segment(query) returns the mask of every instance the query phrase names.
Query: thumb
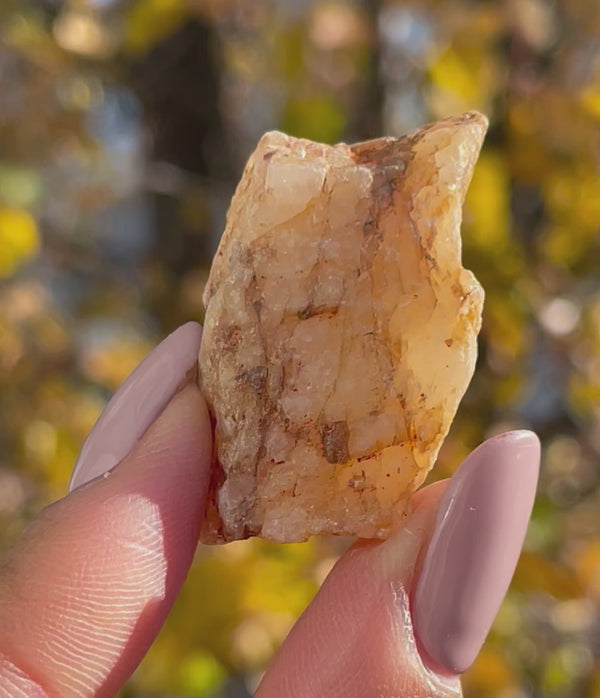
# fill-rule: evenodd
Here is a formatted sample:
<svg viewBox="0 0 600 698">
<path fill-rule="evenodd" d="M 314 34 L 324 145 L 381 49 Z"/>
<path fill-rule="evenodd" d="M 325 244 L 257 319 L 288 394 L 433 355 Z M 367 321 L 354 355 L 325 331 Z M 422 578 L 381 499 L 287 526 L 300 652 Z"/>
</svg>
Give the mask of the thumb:
<svg viewBox="0 0 600 698">
<path fill-rule="evenodd" d="M 455 698 L 461 694 L 458 676 L 474 661 L 509 585 L 522 545 L 535 493 L 539 464 L 539 440 L 530 432 L 511 432 L 486 441 L 467 458 L 451 479 L 428 486 L 414 496 L 403 526 L 384 542 L 359 541 L 337 562 L 316 597 L 291 632 L 259 686 L 257 698 L 296 697 L 357 698 L 367 696 L 430 698 Z"/>
<path fill-rule="evenodd" d="M 409 597 L 410 584 L 420 551 L 434 527 L 436 508 L 448 482 L 444 481 L 430 486 L 415 495 L 403 526 L 386 541 L 359 540 L 337 562 L 315 598 L 291 631 L 260 684 L 256 698 L 274 698 L 281 696 L 309 698 L 325 696 L 332 698 L 358 698 L 374 696 L 424 698 L 458 698 L 462 695 L 457 677 L 438 676 L 425 668 L 415 643 Z"/>
<path fill-rule="evenodd" d="M 110 476 L 97 478 L 45 510 L 0 562 L 0 695 L 21 696 L 113 696 L 136 667 L 159 630 L 181 586 L 193 558 L 205 505 L 211 450 L 210 422 L 205 403 L 196 385 L 188 384 L 172 398 Z M 97 440 L 97 435 L 111 447 L 111 429 L 94 430 L 88 442 Z"/>
</svg>

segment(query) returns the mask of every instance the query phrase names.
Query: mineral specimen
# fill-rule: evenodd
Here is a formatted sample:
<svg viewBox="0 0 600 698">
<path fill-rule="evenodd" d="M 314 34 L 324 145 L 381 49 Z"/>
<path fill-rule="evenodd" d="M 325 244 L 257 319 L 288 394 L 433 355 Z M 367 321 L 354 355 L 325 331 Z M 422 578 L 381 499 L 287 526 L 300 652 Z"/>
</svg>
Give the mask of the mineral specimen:
<svg viewBox="0 0 600 698">
<path fill-rule="evenodd" d="M 255 535 L 280 542 L 302 541 L 314 533 L 384 537 L 401 520 L 407 501 L 431 468 L 472 375 L 476 357 L 476 337 L 480 327 L 483 292 L 474 276 L 461 265 L 460 221 L 463 201 L 486 129 L 485 116 L 469 113 L 430 125 L 406 137 L 379 139 L 353 145 L 327 146 L 273 132 L 265 134 L 249 161 L 230 207 L 226 226 L 204 294 L 206 317 L 199 363 L 201 384 L 214 418 L 216 451 L 208 510 L 202 537 L 205 542 L 229 541 Z"/>
</svg>

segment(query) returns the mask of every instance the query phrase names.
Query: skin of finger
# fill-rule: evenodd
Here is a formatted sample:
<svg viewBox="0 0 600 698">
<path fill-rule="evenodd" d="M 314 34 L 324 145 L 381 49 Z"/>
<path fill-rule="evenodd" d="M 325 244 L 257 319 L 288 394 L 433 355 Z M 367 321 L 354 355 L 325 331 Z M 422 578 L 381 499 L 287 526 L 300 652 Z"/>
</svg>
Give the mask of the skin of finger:
<svg viewBox="0 0 600 698">
<path fill-rule="evenodd" d="M 212 446 L 210 421 L 205 402 L 197 387 L 190 385 L 177 394 L 127 457 L 108 478 L 91 483 L 46 509 L 0 563 L 0 695 L 29 696 L 112 696 L 134 670 L 158 632 L 184 580 L 192 560 L 204 512 Z"/>
<path fill-rule="evenodd" d="M 448 481 L 442 481 L 429 486 L 415 495 L 403 526 L 384 542 L 359 541 L 344 554 L 334 567 L 317 595 L 290 633 L 260 684 L 255 698 L 323 698 L 360 698 L 384 696 L 388 698 L 456 698 L 462 695 L 459 680 L 454 677 L 441 677 L 433 673 L 423 664 L 416 647 L 410 614 L 409 601 L 412 585 L 434 525 L 436 505 Z"/>
</svg>

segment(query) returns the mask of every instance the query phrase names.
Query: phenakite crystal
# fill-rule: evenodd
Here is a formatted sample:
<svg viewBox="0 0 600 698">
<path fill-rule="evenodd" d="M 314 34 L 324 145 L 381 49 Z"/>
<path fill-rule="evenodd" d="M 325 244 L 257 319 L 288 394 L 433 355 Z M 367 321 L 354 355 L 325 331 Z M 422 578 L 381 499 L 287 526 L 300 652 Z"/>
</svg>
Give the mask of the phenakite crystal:
<svg viewBox="0 0 600 698">
<path fill-rule="evenodd" d="M 199 360 L 201 384 L 214 418 L 216 453 L 208 511 L 202 538 L 206 542 L 228 541 L 256 535 L 279 542 L 302 541 L 314 533 L 382 537 L 400 522 L 406 503 L 432 467 L 474 370 L 484 292 L 473 275 L 461 266 L 460 222 L 463 201 L 488 123 L 479 113 L 469 113 L 430 125 L 406 137 L 379 139 L 353 145 L 327 146 L 273 132 L 265 134 L 249 161 L 230 207 L 226 226 L 204 294 L 206 318 Z"/>
</svg>

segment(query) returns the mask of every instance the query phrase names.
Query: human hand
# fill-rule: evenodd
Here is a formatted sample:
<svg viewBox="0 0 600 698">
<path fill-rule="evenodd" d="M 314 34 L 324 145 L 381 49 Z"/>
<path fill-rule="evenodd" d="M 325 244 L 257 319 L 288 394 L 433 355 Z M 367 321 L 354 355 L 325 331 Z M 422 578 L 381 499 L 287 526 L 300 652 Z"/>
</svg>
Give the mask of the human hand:
<svg viewBox="0 0 600 698">
<path fill-rule="evenodd" d="M 194 554 L 205 507 L 212 446 L 211 425 L 203 396 L 187 375 L 195 365 L 201 334 L 200 326 L 189 322 L 160 344 L 118 391 L 87 439 L 74 470 L 70 495 L 44 510 L 0 563 L 0 695 L 10 698 L 113 696 L 135 669 L 159 631 L 183 583 Z M 257 698 L 414 698 L 460 696 L 459 674 L 474 661 L 508 586 L 521 547 L 534 496 L 539 464 L 539 442 L 533 433 L 522 431 L 493 437 L 473 452 L 451 479 L 426 487 L 414 496 L 403 528 L 384 541 L 358 541 L 337 563 L 318 594 L 289 635 L 257 690 Z"/>
</svg>

